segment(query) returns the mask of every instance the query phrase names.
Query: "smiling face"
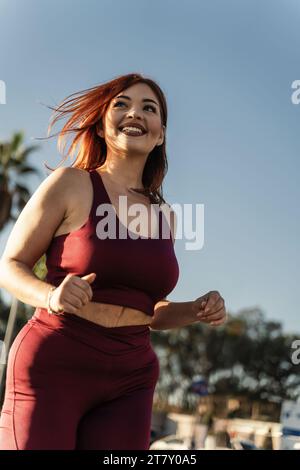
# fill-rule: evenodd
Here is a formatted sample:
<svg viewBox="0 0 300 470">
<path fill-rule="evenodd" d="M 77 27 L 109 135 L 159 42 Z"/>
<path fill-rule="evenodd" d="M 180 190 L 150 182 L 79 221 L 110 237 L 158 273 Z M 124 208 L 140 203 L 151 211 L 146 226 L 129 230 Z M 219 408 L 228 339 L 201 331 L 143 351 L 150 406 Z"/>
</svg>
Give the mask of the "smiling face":
<svg viewBox="0 0 300 470">
<path fill-rule="evenodd" d="M 119 93 L 116 97 L 111 100 L 103 121 L 103 128 L 100 128 L 98 132 L 101 137 L 104 138 L 107 146 L 108 152 L 126 154 L 138 154 L 147 155 L 152 151 L 154 147 L 163 143 L 164 139 L 164 127 L 161 120 L 161 115 L 159 102 L 157 96 L 147 84 L 143 83 L 137 83 Z M 131 129 L 122 130 L 125 125 L 134 127 L 134 123 L 145 130 L 141 134 Z"/>
</svg>

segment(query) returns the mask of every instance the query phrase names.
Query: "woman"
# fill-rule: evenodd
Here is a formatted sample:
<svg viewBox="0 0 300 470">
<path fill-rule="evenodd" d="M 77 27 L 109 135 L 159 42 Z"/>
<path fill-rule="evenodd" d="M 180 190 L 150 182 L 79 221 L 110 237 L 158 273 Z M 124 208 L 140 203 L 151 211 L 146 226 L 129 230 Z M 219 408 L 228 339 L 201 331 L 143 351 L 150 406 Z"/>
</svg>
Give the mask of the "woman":
<svg viewBox="0 0 300 470">
<path fill-rule="evenodd" d="M 218 292 L 211 292 L 190 302 L 171 303 L 166 298 L 178 281 L 179 271 L 174 249 L 174 212 L 171 218 L 168 237 L 162 236 L 163 210 L 155 220 L 151 208 L 165 202 L 160 189 L 167 167 L 165 148 L 165 131 L 167 123 L 167 108 L 163 92 L 155 82 L 138 74 L 129 74 L 79 93 L 59 106 L 50 127 L 64 115 L 71 115 L 59 135 L 59 145 L 64 135 L 73 132 L 77 133 L 67 154 L 72 156 L 78 143 L 79 147 L 73 167 L 57 169 L 44 180 L 21 213 L 11 233 L 1 260 L 0 281 L 2 286 L 22 301 L 36 307 L 34 314 L 17 336 L 9 352 L 5 396 L 0 423 L 0 449 L 122 449 L 149 449 L 152 404 L 154 391 L 159 375 L 158 358 L 150 343 L 150 329 L 164 329 L 180 327 L 200 320 L 213 325 L 223 324 L 226 315 L 224 301 Z M 43 253 L 47 254 L 47 278 L 42 282 L 33 274 L 32 268 Z M 140 204 L 144 209 L 139 230 L 135 230 L 129 214 L 134 204 Z M 118 204 L 118 196 L 125 196 L 128 210 L 125 218 Z M 117 227 L 111 222 L 114 213 Z M 110 213 L 108 221 L 103 215 Z"/>
</svg>

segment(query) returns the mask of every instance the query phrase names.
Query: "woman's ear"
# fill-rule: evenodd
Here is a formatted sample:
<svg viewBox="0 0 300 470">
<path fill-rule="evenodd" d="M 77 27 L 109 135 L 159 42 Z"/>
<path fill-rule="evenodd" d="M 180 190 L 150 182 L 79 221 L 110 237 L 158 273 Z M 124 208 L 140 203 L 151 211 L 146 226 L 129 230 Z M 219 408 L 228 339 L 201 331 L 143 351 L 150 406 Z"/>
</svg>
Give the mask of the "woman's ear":
<svg viewBox="0 0 300 470">
<path fill-rule="evenodd" d="M 97 124 L 96 129 L 97 135 L 102 138 L 104 138 L 104 133 L 103 129 L 102 120 L 100 120 Z"/>
<path fill-rule="evenodd" d="M 162 145 L 165 139 L 165 134 L 166 126 L 162 125 L 162 129 L 161 133 L 160 138 L 156 146 L 158 146 Z"/>
</svg>

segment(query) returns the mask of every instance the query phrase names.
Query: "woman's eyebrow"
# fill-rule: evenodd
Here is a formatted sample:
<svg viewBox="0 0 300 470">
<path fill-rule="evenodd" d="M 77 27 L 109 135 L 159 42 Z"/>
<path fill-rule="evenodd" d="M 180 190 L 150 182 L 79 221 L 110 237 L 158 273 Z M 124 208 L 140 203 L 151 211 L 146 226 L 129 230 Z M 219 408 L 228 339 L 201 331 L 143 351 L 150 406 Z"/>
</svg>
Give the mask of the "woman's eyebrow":
<svg viewBox="0 0 300 470">
<path fill-rule="evenodd" d="M 151 99 L 147 98 L 143 98 L 142 101 L 144 102 L 149 101 L 155 103 L 157 105 L 159 104 L 155 101 Z M 126 99 L 131 100 L 131 98 L 125 95 L 119 95 L 121 96 L 117 96 L 115 99 L 119 98 L 123 98 Z"/>
</svg>

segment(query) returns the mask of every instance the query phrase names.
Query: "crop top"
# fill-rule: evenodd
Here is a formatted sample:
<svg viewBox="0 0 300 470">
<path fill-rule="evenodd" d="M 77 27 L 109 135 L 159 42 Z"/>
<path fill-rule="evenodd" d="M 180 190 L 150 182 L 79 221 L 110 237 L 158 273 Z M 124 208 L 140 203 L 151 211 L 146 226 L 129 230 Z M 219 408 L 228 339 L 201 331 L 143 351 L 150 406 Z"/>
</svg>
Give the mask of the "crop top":
<svg viewBox="0 0 300 470">
<path fill-rule="evenodd" d="M 167 238 L 162 238 L 162 217 L 166 217 L 160 208 L 158 212 L 158 231 L 157 238 L 145 237 L 141 235 L 137 238 L 131 238 L 127 227 L 122 224 L 115 213 L 116 223 L 118 229 L 123 225 L 127 238 L 119 238 L 119 230 L 117 230 L 118 236 L 104 239 L 97 237 L 96 226 L 106 215 L 97 215 L 97 207 L 101 204 L 112 204 L 99 172 L 94 169 L 88 170 L 93 186 L 93 200 L 88 219 L 84 225 L 75 231 L 53 237 L 46 251 L 46 265 L 48 272 L 45 280 L 57 287 L 69 273 L 82 277 L 92 272 L 96 272 L 96 278 L 91 284 L 93 294 L 91 301 L 125 306 L 140 310 L 153 317 L 155 304 L 167 296 L 176 286 L 179 276 L 179 268 L 174 249 L 170 228 L 168 224 L 169 233 Z"/>
</svg>

